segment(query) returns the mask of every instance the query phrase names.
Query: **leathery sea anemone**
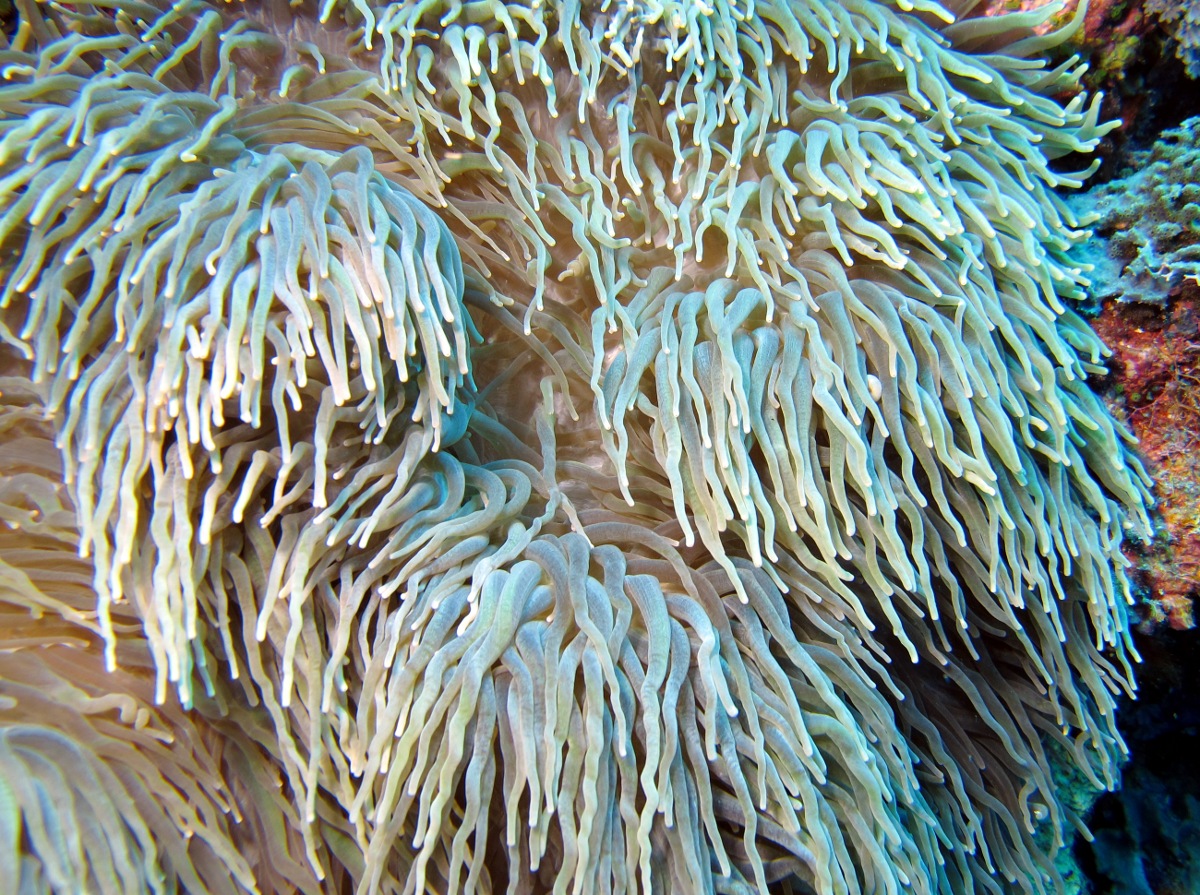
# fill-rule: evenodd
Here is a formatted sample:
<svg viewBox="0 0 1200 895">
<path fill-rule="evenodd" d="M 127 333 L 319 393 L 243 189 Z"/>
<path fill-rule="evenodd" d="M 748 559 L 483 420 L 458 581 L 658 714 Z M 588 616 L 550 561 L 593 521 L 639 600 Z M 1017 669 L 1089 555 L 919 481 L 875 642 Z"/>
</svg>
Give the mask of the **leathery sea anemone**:
<svg viewBox="0 0 1200 895">
<path fill-rule="evenodd" d="M 531 0 L 56 2 L 20 0 L 0 57 L 0 338 L 5 343 L 0 462 L 0 788 L 0 872 L 23 892 L 940 893 L 1062 891 L 1054 859 L 1075 819 L 1057 797 L 1046 749 L 1061 747 L 1096 787 L 1113 786 L 1122 746 L 1112 715 L 1117 693 L 1132 688 L 1122 530 L 1147 527 L 1148 483 L 1121 429 L 1086 384 L 1106 350 L 1068 304 L 1087 284 L 1066 253 L 1086 235 L 1055 192 L 1084 180 L 1060 169 L 1102 135 L 1097 103 L 1079 94 L 1077 60 L 1049 67 L 1037 28 L 1055 9 L 990 18 L 972 15 L 973 0 Z"/>
</svg>

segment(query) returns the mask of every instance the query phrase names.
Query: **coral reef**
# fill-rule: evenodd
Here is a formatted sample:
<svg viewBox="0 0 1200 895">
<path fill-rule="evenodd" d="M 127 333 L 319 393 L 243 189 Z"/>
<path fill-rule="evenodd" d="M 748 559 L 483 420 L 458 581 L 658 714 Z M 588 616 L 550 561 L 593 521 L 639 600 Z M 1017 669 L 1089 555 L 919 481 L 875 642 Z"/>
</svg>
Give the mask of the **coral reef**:
<svg viewBox="0 0 1200 895">
<path fill-rule="evenodd" d="M 1147 623 L 1167 622 L 1172 628 L 1187 629 L 1194 625 L 1194 599 L 1200 592 L 1200 484 L 1197 480 L 1195 457 L 1200 448 L 1200 288 L 1186 289 L 1167 309 L 1110 303 L 1094 322 L 1097 330 L 1114 352 L 1111 364 L 1116 388 L 1112 398 L 1139 439 L 1139 448 L 1156 480 L 1157 514 L 1162 526 L 1153 542 L 1138 549 L 1133 557 L 1146 580 L 1148 599 L 1144 604 Z"/>
<path fill-rule="evenodd" d="M 1077 11 L 1083 14 L 1082 26 L 1072 30 L 1070 38 L 1052 52 L 1056 61 L 1064 61 L 1073 53 L 1087 62 L 1087 71 L 1080 70 L 1081 80 L 1088 90 L 1102 94 L 1103 118 L 1119 121 L 1119 125 L 1107 134 L 1096 150 L 1103 162 L 1097 177 L 1104 182 L 1116 176 L 1118 167 L 1128 163 L 1130 153 L 1147 147 L 1166 129 L 1200 112 L 1200 93 L 1191 84 L 1183 62 L 1175 56 L 1179 46 L 1166 23 L 1146 3 L 1123 0 L 1089 0 L 1082 11 L 1077 0 L 1053 5 L 1057 10 L 1040 28 L 1047 31 L 1068 23 Z M 988 15 L 1000 15 L 1016 10 L 1031 11 L 1052 5 L 1051 0 L 990 0 L 987 6 Z"/>
<path fill-rule="evenodd" d="M 1152 548 L 1139 554 L 1137 561 L 1148 579 L 1150 621 L 1166 621 L 1174 627 L 1192 627 L 1192 605 L 1200 578 L 1200 491 L 1192 458 L 1200 446 L 1200 409 L 1194 397 L 1200 381 L 1200 333 L 1196 314 L 1200 293 L 1200 187 L 1193 179 L 1200 161 L 1200 119 L 1194 118 L 1164 132 L 1149 150 L 1132 154 L 1120 177 L 1069 200 L 1077 213 L 1094 217 L 1095 238 L 1076 249 L 1076 257 L 1091 264 L 1092 294 L 1107 301 L 1094 326 L 1114 354 L 1111 366 L 1117 387 L 1114 397 L 1139 440 L 1141 451 L 1157 481 L 1162 529 Z"/>
<path fill-rule="evenodd" d="M 63 467 L 40 472 L 78 528 L 55 546 L 91 584 L 94 613 L 29 580 L 5 592 L 5 611 L 36 615 L 5 646 L 28 679 L 59 673 L 57 648 L 80 626 L 93 687 L 102 653 L 116 701 L 147 721 L 119 755 L 98 746 L 79 698 L 63 696 L 62 721 L 25 690 L 0 722 L 14 728 L 40 718 L 72 762 L 92 746 L 140 809 L 125 838 L 74 835 L 96 816 L 22 795 L 9 824 L 46 889 L 192 889 L 227 860 L 234 890 L 384 892 L 765 892 L 776 883 L 822 894 L 1063 891 L 1055 860 L 1079 818 L 1059 793 L 1046 746 L 1061 749 L 1093 788 L 1113 787 L 1124 748 L 1114 724 L 1116 694 L 1133 690 L 1124 533 L 1147 530 L 1148 478 L 1088 380 L 1103 372 L 1104 346 L 1068 303 L 1086 296 L 1084 271 L 1070 253 L 1087 235 L 1056 191 L 1083 184 L 1060 160 L 1093 150 L 1104 133 L 1097 102 L 1078 93 L 1078 61 L 1047 65 L 1043 54 L 1071 33 L 1039 33 L 1052 10 L 983 18 L 970 2 L 542 3 L 456 2 L 56 3 L 17 0 L 18 26 L 0 56 L 0 329 L 6 370 L 50 423 Z M 142 749 L 203 814 L 196 824 L 134 756 Z M 162 725 L 193 747 L 166 758 L 142 741 Z M 22 770 L 50 784 L 62 777 L 24 750 Z M 63 829 L 71 858 L 57 862 L 43 823 Z M 21 452 L 2 469 L 18 477 L 37 455 Z"/>
<path fill-rule="evenodd" d="M 1200 78 L 1200 5 L 1192 0 L 1146 0 L 1146 10 L 1159 18 L 1167 27 L 1174 39 L 1176 56 L 1184 63 L 1188 75 L 1193 78 Z"/>
<path fill-rule="evenodd" d="M 1147 34 L 1153 21 L 1151 17 L 1145 15 L 1142 4 L 1125 2 L 1125 0 L 1101 0 L 1089 4 L 1080 43 L 1090 51 L 1088 55 L 1094 62 L 1096 70 L 1089 76 L 1093 81 L 1106 87 L 1124 79 L 1130 68 L 1135 66 L 1148 41 Z"/>
<path fill-rule="evenodd" d="M 1161 304 L 1187 284 L 1195 284 L 1200 276 L 1200 184 L 1193 178 L 1200 164 L 1200 118 L 1193 118 L 1163 133 L 1148 151 L 1133 153 L 1122 176 L 1071 199 L 1072 208 L 1082 217 L 1091 219 L 1097 238 L 1076 249 L 1076 257 L 1093 265 L 1091 291 L 1097 299 L 1116 298 L 1128 302 Z"/>
</svg>

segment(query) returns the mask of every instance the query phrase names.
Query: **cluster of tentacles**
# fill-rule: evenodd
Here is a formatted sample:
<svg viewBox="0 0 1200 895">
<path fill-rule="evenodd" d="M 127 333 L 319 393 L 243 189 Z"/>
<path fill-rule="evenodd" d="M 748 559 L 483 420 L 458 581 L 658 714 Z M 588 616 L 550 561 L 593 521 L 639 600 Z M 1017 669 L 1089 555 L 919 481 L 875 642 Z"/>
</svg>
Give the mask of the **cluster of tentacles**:
<svg viewBox="0 0 1200 895">
<path fill-rule="evenodd" d="M 1044 13 L 988 18 L 930 0 L 744 0 L 285 2 L 20 1 L 0 59 L 0 338 L 5 344 L 0 425 L 0 801 L 0 875 L 25 892 L 691 892 L 940 893 L 1058 891 L 1054 856 L 1075 819 L 1058 799 L 1046 749 L 1066 751 L 1096 787 L 1111 786 L 1122 747 L 1112 716 L 1117 693 L 1132 686 L 1121 533 L 1146 524 L 1147 482 L 1121 429 L 1086 384 L 1105 348 L 1066 304 L 1087 286 L 1067 252 L 1086 235 L 1054 191 L 1083 181 L 1050 163 L 1096 145 L 1098 106 L 1077 95 L 1078 63 L 1045 64 Z"/>
</svg>

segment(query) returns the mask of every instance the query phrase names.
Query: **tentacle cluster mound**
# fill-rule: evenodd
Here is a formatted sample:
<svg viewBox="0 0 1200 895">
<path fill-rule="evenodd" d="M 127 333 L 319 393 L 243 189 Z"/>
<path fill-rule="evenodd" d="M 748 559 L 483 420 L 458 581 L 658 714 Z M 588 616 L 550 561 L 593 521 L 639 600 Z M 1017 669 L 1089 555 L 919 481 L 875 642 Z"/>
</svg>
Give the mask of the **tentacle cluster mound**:
<svg viewBox="0 0 1200 895">
<path fill-rule="evenodd" d="M 1047 65 L 1042 13 L 975 17 L 970 0 L 673 0 L 206 2 L 16 0 L 17 19 L 0 53 L 0 324 L 6 378 L 0 416 L 0 619 L 0 828 L 23 891 L 473 893 L 1060 892 L 1054 857 L 1075 819 L 1057 798 L 1045 750 L 1058 743 L 1097 787 L 1113 786 L 1122 744 L 1112 716 L 1117 693 L 1133 688 L 1121 537 L 1147 528 L 1148 482 L 1122 429 L 1087 385 L 1107 351 L 1069 304 L 1088 284 L 1067 253 L 1087 235 L 1056 192 L 1086 178 L 1060 169 L 1103 135 L 1097 104 L 1078 93 L 1078 61 Z"/>
</svg>

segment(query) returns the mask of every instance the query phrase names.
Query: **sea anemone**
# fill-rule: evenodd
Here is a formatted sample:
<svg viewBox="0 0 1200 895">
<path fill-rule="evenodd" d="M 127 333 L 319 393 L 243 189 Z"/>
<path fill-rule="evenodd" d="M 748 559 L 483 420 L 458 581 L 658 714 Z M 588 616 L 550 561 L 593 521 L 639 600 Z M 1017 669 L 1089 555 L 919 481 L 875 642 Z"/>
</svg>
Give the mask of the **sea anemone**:
<svg viewBox="0 0 1200 895">
<path fill-rule="evenodd" d="M 1121 534 L 1147 525 L 1148 483 L 1123 431 L 1086 384 L 1106 350 L 1067 302 L 1085 294 L 1086 276 L 1067 254 L 1086 234 L 1055 191 L 1084 181 L 1050 163 L 1096 146 L 1099 104 L 1078 94 L 1076 59 L 1049 67 L 1036 27 L 1055 11 L 973 17 L 970 2 L 460 2 L 39 3 L 17 0 L 18 20 L 0 57 L 0 338 L 9 345 L 5 366 L 51 423 L 78 534 L 56 542 L 90 573 L 94 615 L 49 582 L 6 590 L 6 607 L 62 618 L 6 652 L 33 678 L 59 654 L 36 649 L 81 626 L 102 649 L 111 678 L 89 672 L 87 685 L 133 696 L 164 730 L 217 751 L 178 755 L 181 801 L 257 818 L 250 832 L 204 809 L 204 846 L 174 847 L 191 822 L 129 824 L 150 878 L 206 888 L 214 859 L 245 889 L 381 892 L 817 892 L 1057 892 L 1054 857 L 1073 818 L 1057 797 L 1047 744 L 1061 745 L 1095 787 L 1113 786 L 1122 744 L 1112 716 L 1117 693 L 1132 689 Z M 57 861 L 36 830 L 48 813 L 24 806 L 9 826 L 53 890 L 136 888 L 136 872 L 89 876 L 89 859 Z M 47 726 L 63 757 L 94 742 L 79 721 Z M 141 818 L 179 800 L 125 775 Z M 153 747 L 134 738 L 120 754 L 96 751 L 98 767 L 131 767 Z M 63 830 L 95 822 L 66 810 Z"/>
<path fill-rule="evenodd" d="M 42 411 L 43 397 L 27 378 L 5 377 L 0 380 L 0 514 L 8 529 L 0 540 L 0 870 L 13 892 L 235 892 L 316 890 L 315 877 L 306 860 L 294 808 L 286 801 L 277 764 L 255 740 L 274 740 L 268 725 L 238 705 L 206 706 L 186 713 L 176 700 L 160 706 L 153 701 L 153 667 L 135 615 L 120 608 L 110 617 L 119 633 L 120 670 L 106 672 L 89 562 L 79 557 L 76 516 L 63 487 L 61 465 Z"/>
</svg>

